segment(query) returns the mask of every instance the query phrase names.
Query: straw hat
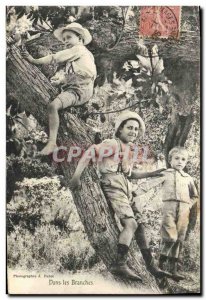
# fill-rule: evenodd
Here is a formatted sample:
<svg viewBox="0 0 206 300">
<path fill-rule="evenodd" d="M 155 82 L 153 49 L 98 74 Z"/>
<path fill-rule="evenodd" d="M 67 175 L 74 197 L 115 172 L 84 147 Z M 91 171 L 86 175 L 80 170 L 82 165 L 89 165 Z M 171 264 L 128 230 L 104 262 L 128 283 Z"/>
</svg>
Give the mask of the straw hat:
<svg viewBox="0 0 206 300">
<path fill-rule="evenodd" d="M 54 35 L 58 40 L 63 41 L 62 38 L 62 34 L 64 30 L 69 30 L 74 32 L 80 35 L 83 39 L 83 44 L 86 45 L 90 43 L 92 39 L 92 37 L 88 30 L 86 28 L 82 27 L 82 25 L 74 22 L 64 27 L 59 28 L 54 31 Z"/>
<path fill-rule="evenodd" d="M 134 119 L 138 121 L 140 129 L 140 134 L 143 138 L 145 131 L 145 124 L 141 117 L 136 113 L 134 112 L 129 111 L 125 111 L 119 115 L 116 120 L 115 125 L 115 132 L 114 130 L 115 137 L 117 133 L 121 124 L 125 121 L 130 119 Z"/>
</svg>

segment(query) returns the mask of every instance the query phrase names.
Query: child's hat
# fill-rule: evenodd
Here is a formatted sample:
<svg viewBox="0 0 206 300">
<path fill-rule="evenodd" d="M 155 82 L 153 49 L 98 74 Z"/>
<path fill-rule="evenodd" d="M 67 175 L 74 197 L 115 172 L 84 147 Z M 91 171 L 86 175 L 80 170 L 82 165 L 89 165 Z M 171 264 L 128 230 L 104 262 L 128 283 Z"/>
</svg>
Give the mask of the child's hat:
<svg viewBox="0 0 206 300">
<path fill-rule="evenodd" d="M 115 133 L 114 131 L 115 137 L 118 132 L 120 125 L 125 121 L 131 119 L 136 119 L 139 124 L 140 134 L 143 138 L 145 131 L 145 124 L 141 117 L 135 112 L 127 111 L 125 111 L 119 115 L 116 120 L 115 125 Z"/>
<path fill-rule="evenodd" d="M 82 27 L 82 25 L 74 22 L 64 27 L 59 28 L 54 31 L 54 35 L 58 40 L 63 41 L 62 38 L 62 34 L 64 30 L 69 30 L 74 32 L 80 35 L 82 35 L 81 36 L 83 40 L 83 44 L 86 45 L 90 43 L 92 39 L 92 37 L 88 30 L 86 28 Z"/>
</svg>

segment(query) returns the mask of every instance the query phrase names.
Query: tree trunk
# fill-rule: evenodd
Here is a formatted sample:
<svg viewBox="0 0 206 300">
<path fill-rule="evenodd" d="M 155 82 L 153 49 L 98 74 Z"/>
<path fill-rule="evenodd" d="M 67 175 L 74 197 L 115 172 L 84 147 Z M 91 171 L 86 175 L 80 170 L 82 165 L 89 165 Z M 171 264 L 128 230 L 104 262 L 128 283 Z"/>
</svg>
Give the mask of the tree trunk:
<svg viewBox="0 0 206 300">
<path fill-rule="evenodd" d="M 96 172 L 91 165 L 84 174 L 81 189 L 73 193 L 73 198 L 85 230 L 92 245 L 107 267 L 109 268 L 111 264 L 116 259 L 116 248 L 119 232 L 114 217 L 102 192 Z M 57 91 L 55 90 L 47 79 L 40 71 L 37 67 L 30 64 L 22 59 L 18 49 L 14 45 L 8 46 L 7 75 L 7 93 L 12 92 L 23 107 L 33 115 L 41 125 L 47 126 L 47 104 L 57 95 Z M 91 136 L 88 135 L 86 124 L 76 118 L 72 115 L 67 113 L 61 113 L 61 122 L 58 136 L 59 136 L 58 142 L 62 145 L 67 145 L 68 147 L 72 145 L 78 145 L 85 148 L 93 143 Z M 138 289 L 147 288 L 147 292 L 152 294 L 160 292 L 155 280 L 146 270 L 143 263 L 138 247 L 134 242 L 131 248 L 129 257 L 131 266 L 142 276 L 143 283 L 132 283 L 125 280 L 120 281 L 122 285 L 130 285 Z M 68 183 L 76 167 L 77 161 L 61 163 L 65 178 Z"/>
<path fill-rule="evenodd" d="M 167 163 L 168 161 L 168 154 L 171 149 L 176 146 L 179 146 L 184 147 L 184 145 L 186 141 L 194 120 L 194 117 L 192 113 L 186 116 L 182 116 L 180 115 L 176 112 L 177 113 L 173 113 L 173 117 L 171 123 L 169 124 L 164 145 L 164 152 L 166 159 Z"/>
</svg>

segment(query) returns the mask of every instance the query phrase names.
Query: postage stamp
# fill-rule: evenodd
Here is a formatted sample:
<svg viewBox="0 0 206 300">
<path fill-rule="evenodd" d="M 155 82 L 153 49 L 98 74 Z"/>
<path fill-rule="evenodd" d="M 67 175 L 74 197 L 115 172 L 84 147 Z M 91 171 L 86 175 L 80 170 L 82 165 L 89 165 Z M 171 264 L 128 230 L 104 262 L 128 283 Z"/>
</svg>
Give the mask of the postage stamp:
<svg viewBox="0 0 206 300">
<path fill-rule="evenodd" d="M 153 6 L 147 7 L 149 6 L 145 7 L 142 7 L 140 13 L 140 22 L 139 35 L 143 37 L 151 37 L 156 38 L 154 37 L 163 38 L 171 38 L 178 39 L 180 34 L 181 7 L 179 6 Z"/>
</svg>

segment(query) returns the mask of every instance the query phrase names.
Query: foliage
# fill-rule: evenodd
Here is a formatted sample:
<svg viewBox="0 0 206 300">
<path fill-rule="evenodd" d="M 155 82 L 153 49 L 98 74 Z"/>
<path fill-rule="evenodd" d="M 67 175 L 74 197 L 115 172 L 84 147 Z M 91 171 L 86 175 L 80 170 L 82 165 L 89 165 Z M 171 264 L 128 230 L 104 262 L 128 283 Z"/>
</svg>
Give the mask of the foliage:
<svg viewBox="0 0 206 300">
<path fill-rule="evenodd" d="M 68 234 L 52 225 L 47 224 L 37 227 L 34 233 L 32 233 L 26 229 L 16 225 L 14 229 L 7 237 L 7 249 L 8 247 L 7 255 L 8 267 L 13 268 L 18 268 L 28 270 L 42 271 L 52 273 L 60 272 L 64 272 L 66 270 L 71 270 L 74 272 L 77 270 L 91 268 L 98 260 L 98 259 L 94 251 L 91 247 L 83 232 L 79 231 L 74 233 Z"/>
<path fill-rule="evenodd" d="M 50 176 L 54 175 L 54 168 L 46 163 L 42 163 L 40 159 L 38 158 L 25 158 L 12 155 L 7 157 L 7 201 L 10 201 L 11 198 L 17 181 L 19 182 L 23 180 L 25 178 L 34 178 L 32 177 L 40 178 L 46 176 Z"/>
<path fill-rule="evenodd" d="M 10 23 L 12 16 L 16 15 L 17 20 L 21 19 L 22 17 L 26 16 L 29 21 L 33 24 L 31 25 L 37 25 L 38 21 L 43 25 L 43 22 L 48 22 L 53 30 L 61 25 L 75 21 L 81 23 L 93 19 L 110 19 L 121 24 L 123 19 L 123 15 L 124 7 L 110 6 L 102 6 L 98 7 L 84 6 L 79 7 L 75 6 L 12 6 L 7 8 L 7 22 Z M 130 13 L 130 18 L 132 15 Z"/>
<path fill-rule="evenodd" d="M 7 155 L 9 155 L 13 153 L 17 155 L 22 155 L 24 151 L 25 143 L 17 138 L 17 125 L 20 124 L 24 126 L 22 119 L 21 113 L 23 113 L 23 110 L 20 104 L 12 94 L 7 95 L 6 112 L 6 135 L 7 151 Z"/>
<path fill-rule="evenodd" d="M 16 266 L 35 270 L 47 267 L 47 264 L 56 271 L 73 270 L 88 268 L 98 261 L 87 239 L 81 222 L 78 215 L 69 190 L 63 189 L 57 177 L 50 178 L 44 177 L 40 179 L 25 179 L 17 184 L 17 188 L 11 201 L 7 206 L 8 247 L 8 263 L 11 268 Z"/>
<path fill-rule="evenodd" d="M 149 49 L 141 43 L 138 44 L 139 50 L 137 55 L 137 60 L 128 61 L 124 64 L 123 68 L 125 71 L 122 76 L 126 81 L 132 79 L 132 83 L 135 90 L 135 94 L 138 99 L 140 103 L 140 109 L 148 106 L 152 104 L 155 107 L 159 108 L 160 114 L 162 113 L 164 109 L 163 105 L 165 106 L 167 100 L 170 93 L 169 89 L 172 83 L 164 74 L 164 68 L 163 59 L 159 58 L 157 45 L 155 45 L 150 49 Z"/>
<path fill-rule="evenodd" d="M 36 128 L 30 128 L 29 123 L 30 120 L 28 118 L 32 119 L 32 115 L 26 110 L 24 110 L 19 102 L 11 92 L 7 97 L 6 110 L 6 137 L 7 155 L 15 154 L 21 157 L 35 157 L 37 150 L 37 145 L 40 146 L 44 145 L 47 141 L 47 134 L 43 131 Z"/>
<path fill-rule="evenodd" d="M 61 189 L 60 183 L 57 177 L 52 178 L 44 177 L 40 179 L 33 178 L 29 179 L 24 178 L 24 181 L 16 183 L 16 190 L 11 201 L 10 202 L 7 207 L 8 219 L 8 227 L 11 231 L 13 226 L 21 224 L 21 228 L 26 228 L 32 231 L 40 224 L 50 223 L 56 225 L 61 229 L 70 230 L 77 230 L 81 224 L 74 222 L 74 218 L 78 219 L 74 205 L 71 196 L 68 191 L 64 191 Z"/>
</svg>

